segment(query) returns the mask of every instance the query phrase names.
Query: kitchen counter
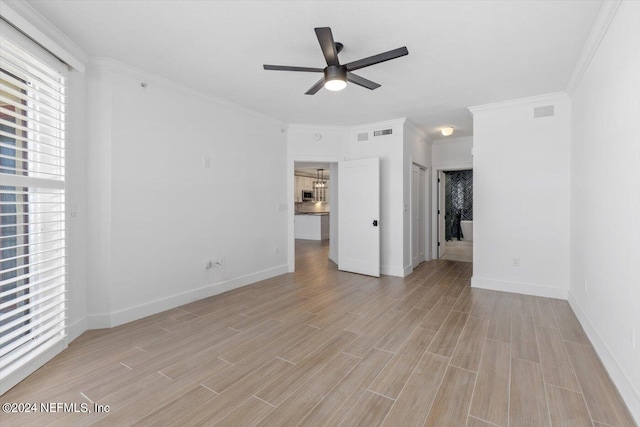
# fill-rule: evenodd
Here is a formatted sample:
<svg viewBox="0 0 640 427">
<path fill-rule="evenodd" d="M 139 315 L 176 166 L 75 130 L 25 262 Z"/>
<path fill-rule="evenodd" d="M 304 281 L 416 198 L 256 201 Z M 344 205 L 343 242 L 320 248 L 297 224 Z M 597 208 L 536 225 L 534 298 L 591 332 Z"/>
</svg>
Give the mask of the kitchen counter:
<svg viewBox="0 0 640 427">
<path fill-rule="evenodd" d="M 329 239 L 329 213 L 323 212 L 312 212 L 308 213 L 302 213 L 294 215 L 294 235 L 295 239 L 316 240 L 324 240 Z"/>
</svg>

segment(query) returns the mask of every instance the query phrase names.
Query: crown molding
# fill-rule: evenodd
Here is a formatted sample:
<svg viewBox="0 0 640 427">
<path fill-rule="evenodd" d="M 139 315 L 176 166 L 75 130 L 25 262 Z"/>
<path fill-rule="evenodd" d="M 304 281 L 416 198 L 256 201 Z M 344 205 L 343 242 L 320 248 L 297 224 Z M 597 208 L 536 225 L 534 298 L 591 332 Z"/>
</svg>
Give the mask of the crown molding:
<svg viewBox="0 0 640 427">
<path fill-rule="evenodd" d="M 456 144 L 469 143 L 469 142 L 473 143 L 473 137 L 471 136 L 460 136 L 462 137 L 448 138 L 439 138 L 434 140 L 433 143 L 434 146 L 445 145 L 451 145 Z"/>
<path fill-rule="evenodd" d="M 201 91 L 166 78 L 159 75 L 118 61 L 111 58 L 99 57 L 90 57 L 88 63 L 88 68 L 98 70 L 106 70 L 129 78 L 138 80 L 149 85 L 156 85 L 185 95 L 199 98 L 252 116 L 272 122 L 285 129 L 287 124 L 283 121 L 268 115 L 250 109 L 222 98 L 207 94 Z"/>
<path fill-rule="evenodd" d="M 86 63 L 88 58 L 86 53 L 74 42 L 66 35 L 27 3 L 23 0 L 0 0 L 0 16 L 5 20 L 63 61 L 72 68 L 80 73 L 84 73 Z"/>
<path fill-rule="evenodd" d="M 404 118 L 392 119 L 383 121 L 351 126 L 348 129 L 352 132 L 356 132 L 364 130 L 371 130 L 371 128 L 400 126 L 404 126 L 408 119 Z"/>
<path fill-rule="evenodd" d="M 492 111 L 507 108 L 511 108 L 526 105 L 547 103 L 552 102 L 561 98 L 568 98 L 568 95 L 563 91 L 561 92 L 557 92 L 522 98 L 501 102 L 468 107 L 469 111 L 473 114 Z"/>
<path fill-rule="evenodd" d="M 333 132 L 348 132 L 351 128 L 347 126 L 327 125 L 301 124 L 293 123 L 288 125 L 287 130 L 290 131 L 315 131 L 320 132 L 324 131 Z"/>
<path fill-rule="evenodd" d="M 412 130 L 418 134 L 421 138 L 421 139 L 426 140 L 431 143 L 431 140 L 426 132 L 418 127 L 414 122 L 407 118 L 405 122 L 405 125 Z"/>
<path fill-rule="evenodd" d="M 601 42 L 608 30 L 623 0 L 605 0 L 602 4 L 598 14 L 592 26 L 588 37 L 584 45 L 575 67 L 569 80 L 566 92 L 572 96 L 579 85 L 595 54 Z"/>
</svg>

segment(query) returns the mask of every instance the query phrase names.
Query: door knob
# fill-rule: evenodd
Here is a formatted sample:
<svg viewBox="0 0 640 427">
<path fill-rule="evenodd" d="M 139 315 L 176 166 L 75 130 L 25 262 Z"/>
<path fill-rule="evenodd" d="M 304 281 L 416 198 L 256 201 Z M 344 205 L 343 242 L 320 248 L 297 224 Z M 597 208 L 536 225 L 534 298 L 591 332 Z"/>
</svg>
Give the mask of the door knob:
<svg viewBox="0 0 640 427">
<path fill-rule="evenodd" d="M 373 226 L 376 227 L 378 226 L 378 220 L 373 220 Z"/>
</svg>

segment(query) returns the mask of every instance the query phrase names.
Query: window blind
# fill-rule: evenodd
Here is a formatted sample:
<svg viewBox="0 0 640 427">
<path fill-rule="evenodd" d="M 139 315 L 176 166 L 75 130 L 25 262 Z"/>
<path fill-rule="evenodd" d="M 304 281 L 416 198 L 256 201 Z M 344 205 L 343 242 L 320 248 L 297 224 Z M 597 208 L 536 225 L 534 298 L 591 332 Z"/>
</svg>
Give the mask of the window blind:
<svg viewBox="0 0 640 427">
<path fill-rule="evenodd" d="M 42 60 L 42 52 L 26 48 L 24 42 L 2 29 L 0 33 L 0 307 L 0 381 L 3 385 L 2 392 L 23 378 L 25 370 L 31 372 L 39 366 L 29 366 L 56 347 L 63 349 L 65 333 L 65 179 L 65 77 L 62 63 L 51 67 L 51 61 Z"/>
</svg>

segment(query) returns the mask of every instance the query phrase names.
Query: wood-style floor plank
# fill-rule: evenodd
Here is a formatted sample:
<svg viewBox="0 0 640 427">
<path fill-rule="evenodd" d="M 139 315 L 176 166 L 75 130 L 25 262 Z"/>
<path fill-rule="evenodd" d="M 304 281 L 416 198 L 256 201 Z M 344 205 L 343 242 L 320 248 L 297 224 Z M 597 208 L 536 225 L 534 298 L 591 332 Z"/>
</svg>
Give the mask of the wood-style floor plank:
<svg viewBox="0 0 640 427">
<path fill-rule="evenodd" d="M 355 406 L 347 415 L 339 425 L 341 427 L 373 427 L 380 426 L 394 402 L 392 399 L 367 390 Z"/>
<path fill-rule="evenodd" d="M 448 357 L 451 356 L 457 344 L 460 335 L 464 327 L 468 317 L 466 313 L 451 311 L 445 320 L 445 321 L 432 341 L 428 348 L 430 352 Z"/>
<path fill-rule="evenodd" d="M 465 424 L 467 418 L 473 390 L 476 378 L 476 374 L 472 372 L 452 366 L 449 366 L 435 399 L 434 403 L 425 423 L 425 427 L 454 426 L 460 426 Z"/>
<path fill-rule="evenodd" d="M 555 427 L 572 427 L 589 426 L 591 423 L 591 418 L 581 393 L 573 391 L 547 384 L 546 387 L 547 399 L 549 403 L 549 407 L 551 418 L 551 424 Z"/>
<path fill-rule="evenodd" d="M 478 375 L 470 411 L 470 415 L 500 426 L 507 426 L 508 416 L 510 365 L 510 345 L 501 341 L 486 339 L 479 368 Z"/>
<path fill-rule="evenodd" d="M 580 388 L 564 342 L 560 333 L 557 329 L 553 329 L 541 327 L 536 327 L 536 334 L 538 341 L 540 351 L 541 365 L 545 383 L 550 384 L 580 392 Z"/>
<path fill-rule="evenodd" d="M 296 425 L 317 405 L 318 401 L 322 400 L 350 370 L 354 368 L 360 359 L 345 353 L 340 353 L 328 362 L 318 374 L 308 380 L 300 390 L 290 396 L 280 404 L 265 418 L 257 426 L 292 425 Z"/>
<path fill-rule="evenodd" d="M 109 329 L 87 331 L 54 359 L 2 396 L 2 402 L 57 402 L 109 404 L 110 412 L 71 413 L 0 414 L 0 424 L 14 426 L 106 426 L 119 425 L 240 426 L 273 425 L 327 427 L 359 425 L 505 427 L 552 425 L 632 426 L 634 422 L 573 312 L 566 301 L 471 288 L 472 264 L 442 259 L 421 263 L 409 277 L 369 277 L 340 271 L 327 259 L 328 242 L 296 241 L 296 272 L 278 276 Z"/>
<path fill-rule="evenodd" d="M 488 329 L 489 323 L 488 319 L 469 317 L 455 350 L 451 358 L 451 365 L 473 371 L 477 371 L 486 337 Z"/>
<path fill-rule="evenodd" d="M 426 352 L 418 364 L 383 423 L 384 426 L 391 427 L 401 426 L 405 427 L 418 426 L 423 426 L 439 387 L 445 374 L 449 359 L 432 353 Z"/>
<path fill-rule="evenodd" d="M 584 345 L 572 342 L 566 342 L 567 348 L 589 411 L 593 420 L 615 426 L 634 426 L 633 421 L 617 390 L 610 380 L 609 376 L 591 345 Z"/>
<path fill-rule="evenodd" d="M 536 363 L 516 358 L 512 358 L 511 363 L 512 375 L 511 373 L 509 408 L 509 427 L 534 427 L 538 426 L 545 427 L 550 426 L 550 422 L 549 411 L 546 400 L 545 391 L 540 365 Z"/>
<path fill-rule="evenodd" d="M 389 363 L 370 386 L 370 390 L 391 398 L 396 399 L 406 382 L 429 345 L 436 333 L 422 328 L 416 328 L 405 343 L 394 356 Z"/>
<path fill-rule="evenodd" d="M 540 360 L 533 318 L 532 316 L 528 316 L 513 314 L 512 316 L 511 347 L 512 357 L 539 363 Z"/>
<path fill-rule="evenodd" d="M 383 368 L 387 365 L 393 354 L 388 352 L 373 348 L 362 360 L 359 364 L 342 379 L 326 398 L 319 402 L 317 406 L 302 420 L 301 425 L 315 426 L 317 427 L 338 425 L 340 421 L 356 404 L 361 398 L 366 391 L 368 386 L 378 375 Z"/>
</svg>

